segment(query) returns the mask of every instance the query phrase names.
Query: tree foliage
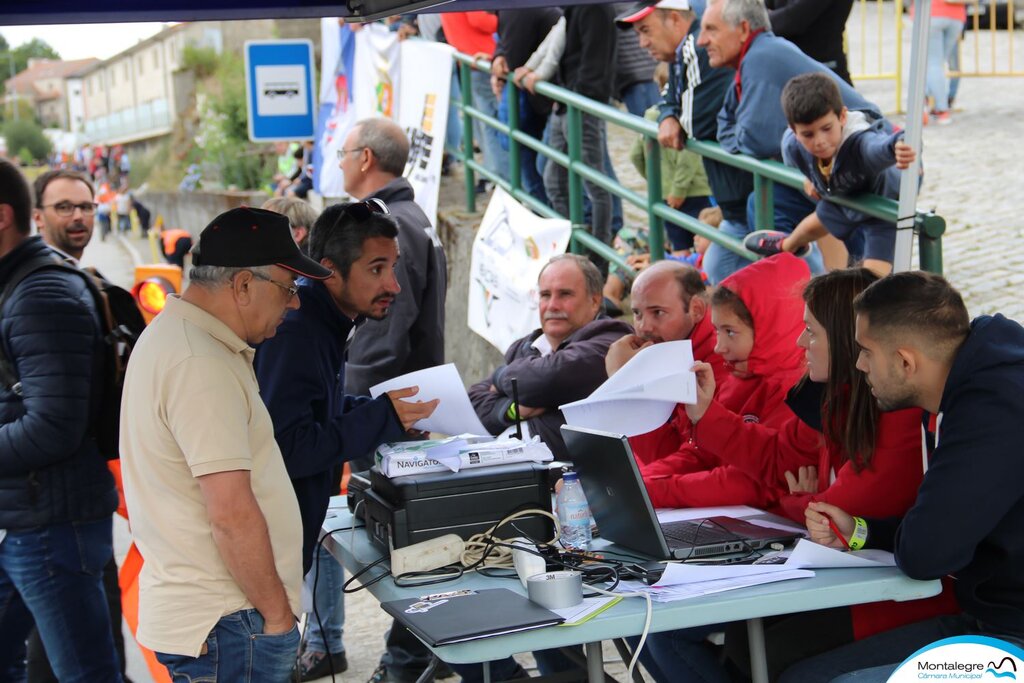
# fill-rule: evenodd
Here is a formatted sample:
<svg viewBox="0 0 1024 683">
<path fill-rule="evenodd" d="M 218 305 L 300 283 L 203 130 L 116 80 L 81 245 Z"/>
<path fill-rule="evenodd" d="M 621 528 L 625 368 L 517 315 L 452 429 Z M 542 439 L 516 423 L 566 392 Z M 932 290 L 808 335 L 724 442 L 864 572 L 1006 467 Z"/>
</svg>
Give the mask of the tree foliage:
<svg viewBox="0 0 1024 683">
<path fill-rule="evenodd" d="M 7 122 L 3 127 L 3 134 L 5 138 L 8 150 L 12 151 L 17 150 L 22 162 L 27 163 L 44 160 L 52 149 L 52 142 L 47 138 L 38 124 L 30 120 L 12 121 Z"/>
<path fill-rule="evenodd" d="M 59 60 L 60 54 L 41 38 L 33 38 L 32 40 L 12 49 L 6 42 L 0 43 L 0 73 L 5 73 L 7 79 L 27 69 L 29 59 L 40 58 Z M 13 73 L 10 71 L 13 63 Z"/>
<path fill-rule="evenodd" d="M 242 189 L 257 189 L 267 184 L 272 175 L 272 164 L 266 149 L 249 141 L 245 86 L 244 62 L 239 55 L 227 51 L 218 56 L 216 67 L 200 88 L 199 108 L 200 124 L 196 139 L 202 163 L 215 166 L 220 170 L 221 182 L 224 186 Z"/>
</svg>

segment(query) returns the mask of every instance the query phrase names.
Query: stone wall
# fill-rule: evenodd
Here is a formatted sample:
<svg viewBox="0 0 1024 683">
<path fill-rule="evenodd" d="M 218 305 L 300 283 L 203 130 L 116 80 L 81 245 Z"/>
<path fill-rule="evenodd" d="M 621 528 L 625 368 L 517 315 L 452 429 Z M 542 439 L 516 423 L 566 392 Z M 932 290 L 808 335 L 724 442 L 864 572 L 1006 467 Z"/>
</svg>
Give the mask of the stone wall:
<svg viewBox="0 0 1024 683">
<path fill-rule="evenodd" d="M 214 217 L 227 210 L 242 206 L 260 207 L 268 198 L 266 194 L 259 192 L 200 192 L 189 193 L 167 192 L 145 192 L 138 195 L 139 200 L 150 210 L 155 221 L 158 214 L 162 216 L 165 226 L 187 230 L 197 237 L 203 228 L 207 226 Z"/>
<path fill-rule="evenodd" d="M 491 344 L 469 329 L 467 324 L 469 276 L 473 242 L 480 214 L 471 215 L 474 220 L 465 220 L 469 216 L 457 211 L 438 211 L 438 232 L 446 252 L 448 267 L 448 286 L 446 304 L 445 333 L 445 356 L 447 361 L 455 363 L 463 380 L 468 386 L 490 375 L 497 366 L 504 362 L 502 354 Z"/>
</svg>

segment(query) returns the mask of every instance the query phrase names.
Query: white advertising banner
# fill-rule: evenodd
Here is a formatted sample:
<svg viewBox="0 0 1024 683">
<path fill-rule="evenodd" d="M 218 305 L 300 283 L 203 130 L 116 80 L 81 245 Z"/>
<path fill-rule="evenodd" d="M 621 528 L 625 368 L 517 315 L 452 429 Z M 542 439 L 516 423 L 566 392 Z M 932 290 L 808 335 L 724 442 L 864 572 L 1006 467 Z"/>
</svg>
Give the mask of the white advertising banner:
<svg viewBox="0 0 1024 683">
<path fill-rule="evenodd" d="M 495 188 L 473 244 L 469 287 L 468 326 L 504 353 L 511 343 L 539 327 L 537 281 L 541 269 L 551 256 L 565 252 L 572 234 L 569 220 L 541 218 L 532 213 L 500 188 Z"/>
<path fill-rule="evenodd" d="M 338 163 L 338 153 L 353 125 L 360 119 L 378 116 L 396 117 L 400 45 L 396 34 L 380 24 L 363 25 L 346 23 L 338 18 L 323 18 L 321 22 L 321 75 L 317 129 L 317 145 L 314 160 L 315 188 L 323 197 L 345 197 L 343 176 Z"/>
<path fill-rule="evenodd" d="M 410 140 L 410 155 L 404 174 L 414 189 L 416 201 L 435 227 L 442 164 L 447 124 L 454 48 L 445 44 L 421 40 L 407 40 L 402 43 L 399 72 L 408 75 L 402 81 L 399 91 L 398 122 L 406 132 Z"/>
</svg>

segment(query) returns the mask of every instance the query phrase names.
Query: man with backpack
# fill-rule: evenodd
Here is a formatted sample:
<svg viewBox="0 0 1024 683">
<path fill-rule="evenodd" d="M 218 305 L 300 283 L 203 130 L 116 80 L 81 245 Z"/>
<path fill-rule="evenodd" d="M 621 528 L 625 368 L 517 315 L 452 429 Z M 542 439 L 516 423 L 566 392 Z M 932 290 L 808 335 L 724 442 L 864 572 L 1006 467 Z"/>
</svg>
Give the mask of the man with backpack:
<svg viewBox="0 0 1024 683">
<path fill-rule="evenodd" d="M 85 177 L 75 172 L 63 169 L 55 169 L 39 175 L 33 185 L 35 204 L 32 216 L 38 231 L 57 259 L 74 268 L 81 268 L 80 261 L 93 233 L 94 212 L 90 212 L 88 199 L 93 197 L 93 187 Z M 120 397 L 124 367 L 135 340 L 145 327 L 145 322 L 131 294 L 112 284 L 93 268 L 83 268 L 96 288 L 93 293 L 102 292 L 97 302 L 100 313 L 102 333 L 106 334 L 116 327 L 123 333 L 116 341 L 107 341 L 100 410 L 92 416 L 91 432 L 99 437 L 98 442 L 102 454 L 109 458 L 117 453 L 116 445 L 111 437 L 116 437 L 120 402 L 113 397 Z M 103 569 L 103 580 L 110 617 L 113 639 L 123 677 L 127 683 L 124 641 L 121 626 L 122 616 L 117 564 L 112 556 Z M 28 683 L 56 683 L 56 678 L 44 649 L 38 629 L 33 628 L 27 641 L 27 661 Z M 101 429 L 98 422 L 112 423 Z"/>
<path fill-rule="evenodd" d="M 96 300 L 87 278 L 53 260 L 52 252 L 40 237 L 30 237 L 32 198 L 27 184 L 16 167 L 0 159 L 0 350 L 6 363 L 0 387 L 0 531 L 0 604 L 5 606 L 0 619 L 0 678 L 17 681 L 22 673 L 25 638 L 34 621 L 58 679 L 62 681 L 122 681 L 102 581 L 102 570 L 112 556 L 112 514 L 118 504 L 114 481 L 90 427 L 101 400 L 106 352 Z M 83 185 L 84 194 L 69 195 L 40 208 L 61 213 L 71 205 L 71 217 L 96 211 L 90 191 Z M 73 248 L 81 241 L 82 229 L 68 228 Z M 6 285 L 19 281 L 9 292 Z M 22 279 L 25 268 L 33 271 Z"/>
</svg>

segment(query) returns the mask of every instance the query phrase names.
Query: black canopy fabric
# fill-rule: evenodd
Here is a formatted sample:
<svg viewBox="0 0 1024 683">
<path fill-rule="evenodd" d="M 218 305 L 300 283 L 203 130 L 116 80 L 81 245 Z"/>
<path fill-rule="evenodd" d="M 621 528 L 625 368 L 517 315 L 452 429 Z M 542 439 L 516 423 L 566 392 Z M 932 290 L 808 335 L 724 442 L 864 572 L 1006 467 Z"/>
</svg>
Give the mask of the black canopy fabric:
<svg viewBox="0 0 1024 683">
<path fill-rule="evenodd" d="M 34 2 L 0 2 L 0 25 L 35 24 L 65 24 L 123 22 L 225 20 L 270 18 L 348 17 L 371 20 L 408 12 L 438 12 L 509 9 L 528 7 L 579 4 L 606 4 L 609 0 L 475 0 L 184 0 L 147 0 L 132 7 L 121 0 L 94 0 L 84 6 L 79 0 L 38 0 Z"/>
</svg>

